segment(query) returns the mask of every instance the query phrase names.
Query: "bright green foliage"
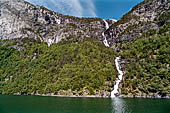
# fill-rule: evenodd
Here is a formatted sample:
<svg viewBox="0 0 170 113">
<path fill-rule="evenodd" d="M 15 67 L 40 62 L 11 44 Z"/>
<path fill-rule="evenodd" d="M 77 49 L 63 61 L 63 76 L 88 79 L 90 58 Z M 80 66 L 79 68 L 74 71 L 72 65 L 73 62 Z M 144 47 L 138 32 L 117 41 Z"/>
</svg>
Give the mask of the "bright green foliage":
<svg viewBox="0 0 170 113">
<path fill-rule="evenodd" d="M 115 79 L 117 74 L 114 62 L 115 57 L 116 53 L 112 49 L 104 47 L 100 42 L 96 41 L 91 42 L 87 41 L 82 42 L 78 43 L 64 43 L 54 44 L 47 48 L 47 43 L 43 42 L 39 42 L 31 39 L 23 39 L 19 41 L 13 41 L 13 43 L 9 43 L 8 41 L 0 43 L 0 93 L 5 94 L 12 94 L 17 93 L 26 94 L 37 93 L 42 94 L 53 93 L 57 94 L 61 90 L 66 90 L 78 91 L 82 93 L 83 89 L 89 90 L 90 94 L 95 94 L 96 91 L 99 90 L 111 91 Z M 19 51 L 11 47 L 20 48 L 20 51 Z M 7 42 L 9 44 L 2 44 Z"/>
<path fill-rule="evenodd" d="M 126 74 L 124 75 L 124 79 L 123 84 L 122 93 L 128 95 L 126 94 L 131 93 L 133 95 L 142 95 L 140 94 L 147 95 L 151 95 L 155 93 L 159 94 L 163 96 L 170 94 L 170 37 L 169 33 L 164 35 L 160 35 L 147 38 L 142 38 L 132 43 L 123 44 L 122 49 L 123 49 L 122 58 L 123 58 L 127 59 L 129 63 L 126 66 Z"/>
</svg>

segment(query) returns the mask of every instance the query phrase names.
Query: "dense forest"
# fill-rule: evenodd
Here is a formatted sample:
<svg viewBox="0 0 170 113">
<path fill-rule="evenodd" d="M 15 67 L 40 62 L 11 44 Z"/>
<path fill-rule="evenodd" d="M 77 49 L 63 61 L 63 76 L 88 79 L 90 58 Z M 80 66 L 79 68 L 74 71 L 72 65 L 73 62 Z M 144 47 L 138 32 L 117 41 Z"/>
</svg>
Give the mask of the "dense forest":
<svg viewBox="0 0 170 113">
<path fill-rule="evenodd" d="M 131 43 L 127 43 L 121 44 L 121 48 L 122 52 L 121 56 L 122 58 L 127 60 L 126 71 L 123 82 L 122 87 L 122 93 L 123 95 L 136 96 L 155 96 L 159 95 L 162 96 L 166 96 L 170 94 L 170 33 L 169 35 L 170 28 L 170 24 L 165 24 L 165 25 L 161 27 L 159 31 L 149 31 L 142 36 L 146 36 Z"/>
<path fill-rule="evenodd" d="M 78 43 L 70 42 L 63 42 L 56 44 L 54 44 L 49 47 L 48 48 L 47 43 L 38 41 L 33 39 L 25 38 L 21 40 L 8 40 L 0 42 L 0 94 L 17 94 L 15 93 L 23 94 L 46 94 L 50 93 L 66 95 L 96 95 L 97 93 L 106 92 L 110 92 L 116 78 L 117 72 L 115 67 L 114 60 L 117 54 L 110 48 L 106 48 L 103 44 L 96 40 L 91 41 L 86 41 Z"/>
</svg>

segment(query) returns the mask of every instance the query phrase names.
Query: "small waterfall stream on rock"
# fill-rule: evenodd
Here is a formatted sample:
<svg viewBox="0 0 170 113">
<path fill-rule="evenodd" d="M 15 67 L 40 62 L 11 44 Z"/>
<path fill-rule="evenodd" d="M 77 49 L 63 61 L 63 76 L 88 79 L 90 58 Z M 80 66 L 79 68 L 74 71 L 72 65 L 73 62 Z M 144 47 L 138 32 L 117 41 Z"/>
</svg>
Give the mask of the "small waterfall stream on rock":
<svg viewBox="0 0 170 113">
<path fill-rule="evenodd" d="M 106 47 L 110 47 L 105 35 L 103 31 L 102 36 L 104 37 L 104 41 L 103 42 Z M 109 24 L 105 21 L 107 20 L 102 20 L 105 22 L 106 30 L 109 29 Z"/>
<path fill-rule="evenodd" d="M 112 98 L 116 97 L 119 93 L 119 85 L 123 78 L 123 70 L 122 72 L 121 67 L 119 63 L 120 59 L 120 57 L 116 57 L 115 62 L 116 68 L 118 72 L 118 77 L 116 81 L 116 84 L 114 85 L 114 89 L 111 93 L 111 98 Z M 104 37 L 104 41 L 103 42 L 106 47 L 110 47 L 110 46 L 104 33 L 103 31 L 102 36 Z M 109 29 L 109 25 L 106 20 L 103 20 L 105 24 L 106 28 L 106 30 Z"/>
</svg>

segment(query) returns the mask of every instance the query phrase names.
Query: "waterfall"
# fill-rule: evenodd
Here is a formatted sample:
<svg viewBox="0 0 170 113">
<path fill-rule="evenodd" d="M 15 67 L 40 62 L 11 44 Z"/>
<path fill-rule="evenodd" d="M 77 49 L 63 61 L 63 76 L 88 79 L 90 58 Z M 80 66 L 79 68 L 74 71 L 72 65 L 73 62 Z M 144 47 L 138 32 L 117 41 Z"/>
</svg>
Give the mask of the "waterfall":
<svg viewBox="0 0 170 113">
<path fill-rule="evenodd" d="M 119 90 L 119 85 L 123 78 L 123 71 L 120 69 L 121 67 L 119 63 L 120 59 L 120 57 L 116 57 L 115 61 L 117 72 L 118 70 L 118 79 L 116 80 L 116 84 L 114 85 L 114 89 L 111 93 L 111 97 L 117 97 L 115 96 L 119 94 L 118 88 Z"/>
<path fill-rule="evenodd" d="M 121 67 L 119 63 L 120 59 L 120 57 L 116 57 L 115 62 L 116 68 L 118 72 L 118 77 L 116 81 L 116 84 L 114 85 L 114 89 L 111 93 L 111 97 L 114 98 L 112 97 L 117 97 L 115 96 L 119 94 L 118 88 L 119 90 L 119 85 L 123 78 L 123 70 L 122 72 Z M 104 41 L 103 42 L 106 47 L 110 47 L 110 45 L 109 45 L 106 37 L 103 31 L 102 36 L 104 37 Z M 105 24 L 106 30 L 109 29 L 109 25 L 106 20 L 103 20 Z M 112 21 L 116 22 L 117 21 L 113 19 Z"/>
<path fill-rule="evenodd" d="M 54 40 L 50 39 L 48 39 L 48 43 L 47 41 L 48 45 L 49 48 L 51 44 L 54 43 Z"/>
<path fill-rule="evenodd" d="M 106 28 L 106 30 L 109 29 L 109 25 L 107 21 L 105 20 L 103 20 L 105 24 Z"/>
<path fill-rule="evenodd" d="M 102 35 L 104 38 L 103 42 L 106 47 L 110 47 L 109 43 L 108 42 L 104 33 L 103 31 Z M 103 20 L 105 24 L 106 30 L 109 29 L 109 24 L 105 21 L 107 20 Z"/>
</svg>

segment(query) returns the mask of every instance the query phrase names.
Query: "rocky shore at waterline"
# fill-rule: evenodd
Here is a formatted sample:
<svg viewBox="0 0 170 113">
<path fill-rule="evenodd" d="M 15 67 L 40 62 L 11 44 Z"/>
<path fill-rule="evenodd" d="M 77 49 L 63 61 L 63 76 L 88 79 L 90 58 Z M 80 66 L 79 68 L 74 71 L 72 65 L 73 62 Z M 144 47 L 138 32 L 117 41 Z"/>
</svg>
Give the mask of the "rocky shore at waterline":
<svg viewBox="0 0 170 113">
<path fill-rule="evenodd" d="M 25 95 L 40 96 L 48 96 L 63 97 L 86 97 L 101 98 L 110 98 L 110 94 L 111 96 L 110 92 L 104 91 L 99 91 L 94 94 L 95 95 L 90 95 L 89 92 L 90 91 L 84 90 L 82 94 L 82 91 L 81 93 L 79 92 L 68 90 L 69 91 L 60 90 L 57 94 L 53 93 L 42 94 L 38 93 L 23 94 L 21 93 L 14 93 L 14 95 Z M 9 95 L 11 95 L 10 93 Z"/>
<path fill-rule="evenodd" d="M 102 95 L 103 94 L 98 95 L 100 94 L 96 95 L 84 95 L 86 94 L 82 95 L 75 95 L 71 94 L 73 95 L 69 94 L 53 94 L 55 93 L 41 94 L 36 93 L 28 94 L 19 94 L 21 93 L 9 94 L 10 95 L 25 95 L 40 96 L 44 96 L 59 97 L 64 97 L 79 98 L 161 98 L 159 99 L 164 98 L 170 99 L 170 94 L 165 96 L 163 96 L 156 94 L 154 94 L 150 95 L 152 94 L 148 95 L 134 95 L 130 94 L 126 95 L 121 94 L 121 95 L 113 97 L 111 97 L 111 93 L 107 92 L 107 95 Z M 106 92 L 104 93 L 106 94 Z"/>
<path fill-rule="evenodd" d="M 165 96 L 163 96 L 156 94 L 154 94 L 150 95 L 152 94 L 148 95 L 134 95 L 128 94 L 130 95 L 121 95 L 118 97 L 123 98 L 169 98 L 170 100 L 170 94 Z"/>
</svg>

